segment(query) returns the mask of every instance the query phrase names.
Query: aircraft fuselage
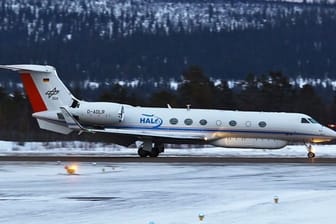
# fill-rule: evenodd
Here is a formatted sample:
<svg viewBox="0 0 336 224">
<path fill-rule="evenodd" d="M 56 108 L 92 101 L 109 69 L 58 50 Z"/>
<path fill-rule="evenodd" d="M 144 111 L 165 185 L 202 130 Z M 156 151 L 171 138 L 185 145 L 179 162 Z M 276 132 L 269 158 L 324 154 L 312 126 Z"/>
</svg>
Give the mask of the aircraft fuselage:
<svg viewBox="0 0 336 224">
<path fill-rule="evenodd" d="M 295 113 L 261 112 L 238 111 L 176 108 L 133 107 L 133 106 L 115 103 L 97 102 L 93 103 L 81 101 L 77 108 L 70 108 L 69 111 L 84 125 L 106 129 L 120 129 L 127 130 L 148 131 L 167 134 L 182 135 L 189 133 L 190 135 L 202 133 L 203 139 L 203 143 L 227 147 L 246 147 L 263 148 L 267 147 L 272 149 L 281 148 L 291 142 L 298 142 L 305 143 L 330 141 L 335 132 L 321 125 L 305 114 Z"/>
</svg>

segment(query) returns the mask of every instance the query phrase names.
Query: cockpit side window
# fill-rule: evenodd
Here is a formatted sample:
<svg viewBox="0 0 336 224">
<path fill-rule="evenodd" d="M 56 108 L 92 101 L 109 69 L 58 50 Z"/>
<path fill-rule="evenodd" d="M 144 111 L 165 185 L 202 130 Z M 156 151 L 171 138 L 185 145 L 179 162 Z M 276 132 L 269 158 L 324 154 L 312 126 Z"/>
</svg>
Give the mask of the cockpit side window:
<svg viewBox="0 0 336 224">
<path fill-rule="evenodd" d="M 301 123 L 311 123 L 305 118 L 301 118 Z"/>
<path fill-rule="evenodd" d="M 308 120 L 312 123 L 317 124 L 318 122 L 312 118 L 308 118 Z"/>
</svg>

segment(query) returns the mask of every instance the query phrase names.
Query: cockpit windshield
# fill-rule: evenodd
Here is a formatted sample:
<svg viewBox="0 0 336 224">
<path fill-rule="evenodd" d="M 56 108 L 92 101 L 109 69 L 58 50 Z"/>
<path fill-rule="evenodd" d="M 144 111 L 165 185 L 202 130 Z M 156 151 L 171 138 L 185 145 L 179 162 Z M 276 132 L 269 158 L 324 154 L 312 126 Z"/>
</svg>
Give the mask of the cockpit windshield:
<svg viewBox="0 0 336 224">
<path fill-rule="evenodd" d="M 317 124 L 318 122 L 312 118 L 308 118 L 308 120 L 312 123 Z"/>
<path fill-rule="evenodd" d="M 311 123 L 305 118 L 301 118 L 301 123 Z"/>
<path fill-rule="evenodd" d="M 306 124 L 310 123 L 314 124 L 318 124 L 318 122 L 312 118 L 308 117 L 309 118 L 301 118 L 301 123 L 306 123 Z"/>
</svg>

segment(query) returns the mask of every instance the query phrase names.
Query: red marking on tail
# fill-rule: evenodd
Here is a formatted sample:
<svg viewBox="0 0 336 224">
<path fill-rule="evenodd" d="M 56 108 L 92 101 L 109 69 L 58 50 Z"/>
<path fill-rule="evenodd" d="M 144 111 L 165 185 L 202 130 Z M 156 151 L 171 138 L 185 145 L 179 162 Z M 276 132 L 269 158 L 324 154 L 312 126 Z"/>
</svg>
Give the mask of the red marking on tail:
<svg viewBox="0 0 336 224">
<path fill-rule="evenodd" d="M 20 76 L 24 86 L 26 92 L 28 96 L 30 102 L 32 106 L 34 112 L 38 112 L 47 110 L 47 108 L 36 86 L 30 74 L 28 73 L 21 73 Z"/>
</svg>

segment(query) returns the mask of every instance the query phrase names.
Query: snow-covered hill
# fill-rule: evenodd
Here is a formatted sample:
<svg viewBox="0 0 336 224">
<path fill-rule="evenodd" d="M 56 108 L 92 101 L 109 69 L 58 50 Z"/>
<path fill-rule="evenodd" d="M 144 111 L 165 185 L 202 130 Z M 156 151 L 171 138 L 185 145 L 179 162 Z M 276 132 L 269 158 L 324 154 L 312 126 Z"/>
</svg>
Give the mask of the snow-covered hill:
<svg viewBox="0 0 336 224">
<path fill-rule="evenodd" d="M 39 1 L 27 0 L 3 0 L 0 6 L 0 17 L 3 21 L 0 27 L 0 31 L 21 30 L 31 39 L 35 41 L 45 41 L 52 38 L 61 37 L 64 42 L 71 41 L 74 35 L 83 32 L 86 28 L 92 30 L 92 35 L 96 34 L 103 38 L 109 39 L 130 36 L 136 32 L 149 33 L 160 33 L 168 35 L 172 32 L 192 32 L 201 31 L 220 32 L 224 30 L 242 30 L 250 28 L 261 29 L 265 26 L 274 26 L 285 18 L 293 16 L 292 24 L 296 22 L 294 17 L 310 10 L 310 4 L 300 4 L 290 5 L 281 3 L 287 2 L 296 3 L 334 3 L 336 0 L 299 0 L 229 1 L 208 0 L 204 1 L 189 1 L 163 0 L 159 1 L 147 0 L 76 0 L 72 1 L 66 0 L 43 0 Z M 332 8 L 326 11 L 334 16 L 336 11 Z"/>
<path fill-rule="evenodd" d="M 3 0 L 0 4 L 0 63 L 28 63 L 51 64 L 63 70 L 69 81 L 90 77 L 101 82 L 112 76 L 123 81 L 138 78 L 145 80 L 166 80 L 179 77 L 183 70 L 191 65 L 200 65 L 211 77 L 220 78 L 227 77 L 241 79 L 249 73 L 261 74 L 270 71 L 282 71 L 287 75 L 293 77 L 300 75 L 304 77 L 336 77 L 334 29 L 330 29 L 336 22 L 336 0 L 168 0 L 42 0 Z M 19 55 L 12 49 L 20 49 Z"/>
</svg>

